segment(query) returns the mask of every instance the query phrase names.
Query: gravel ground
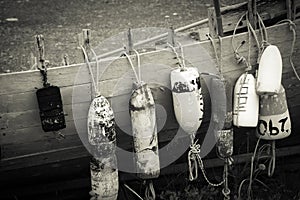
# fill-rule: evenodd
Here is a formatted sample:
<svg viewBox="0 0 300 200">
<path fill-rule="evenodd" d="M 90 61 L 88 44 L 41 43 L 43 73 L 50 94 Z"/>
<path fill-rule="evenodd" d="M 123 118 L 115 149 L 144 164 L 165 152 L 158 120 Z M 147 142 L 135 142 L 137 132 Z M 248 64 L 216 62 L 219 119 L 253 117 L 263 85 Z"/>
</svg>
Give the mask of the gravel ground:
<svg viewBox="0 0 300 200">
<path fill-rule="evenodd" d="M 34 35 L 39 34 L 43 34 L 45 39 L 45 51 L 46 57 L 50 62 L 50 67 L 61 66 L 63 55 L 68 54 L 70 64 L 83 62 L 81 53 L 78 48 L 77 35 L 82 29 L 87 28 L 92 29 L 92 44 L 96 46 L 101 43 L 104 39 L 131 28 L 152 27 L 158 27 L 167 28 L 171 26 L 175 28 L 192 23 L 207 17 L 207 8 L 212 6 L 212 0 L 150 0 L 146 1 L 138 0 L 52 0 L 4 0 L 0 2 L 0 32 L 1 38 L 0 42 L 1 50 L 0 73 L 16 71 L 22 71 L 30 69 L 34 62 L 34 57 L 37 56 L 36 44 Z M 229 1 L 220 1 L 224 4 L 239 2 L 239 0 Z"/>
</svg>

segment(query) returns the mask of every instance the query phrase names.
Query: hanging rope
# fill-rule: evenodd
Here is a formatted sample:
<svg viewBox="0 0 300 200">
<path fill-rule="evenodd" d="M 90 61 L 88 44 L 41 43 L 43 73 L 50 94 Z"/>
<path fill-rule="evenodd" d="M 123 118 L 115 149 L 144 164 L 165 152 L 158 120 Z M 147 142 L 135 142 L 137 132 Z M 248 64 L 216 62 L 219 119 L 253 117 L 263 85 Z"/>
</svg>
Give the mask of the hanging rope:
<svg viewBox="0 0 300 200">
<path fill-rule="evenodd" d="M 249 200 L 251 199 L 251 190 L 253 179 L 254 166 L 254 162 L 257 151 L 258 146 L 261 139 L 261 137 L 259 137 L 256 144 L 254 152 L 251 158 L 251 166 L 250 173 L 249 184 L 247 192 L 247 196 Z"/>
<path fill-rule="evenodd" d="M 224 180 L 223 180 L 219 183 L 211 183 L 207 177 L 204 167 L 203 162 L 200 156 L 200 145 L 196 143 L 199 141 L 197 139 L 194 143 L 193 140 L 191 146 L 190 144 L 190 149 L 188 153 L 188 157 L 189 175 L 189 180 L 192 181 L 196 180 L 198 177 L 198 166 L 199 166 L 205 179 L 208 184 L 214 187 L 217 187 L 222 185 L 223 183 L 224 185 Z"/>
<path fill-rule="evenodd" d="M 123 54 L 125 55 L 134 73 L 136 79 L 139 84 L 141 83 L 141 81 L 138 76 L 136 72 L 135 68 L 129 55 L 125 52 Z"/>
<path fill-rule="evenodd" d="M 214 52 L 217 64 L 218 71 L 220 72 L 221 75 L 220 63 L 219 58 L 219 56 L 218 55 L 216 46 L 214 41 L 212 37 L 208 34 L 206 34 L 206 35 L 211 42 L 211 43 L 213 47 Z"/>
<path fill-rule="evenodd" d="M 95 93 L 99 92 L 98 91 L 97 85 L 94 78 L 90 62 L 88 58 L 88 57 L 87 53 L 85 49 L 81 44 L 80 47 L 82 50 L 84 57 L 85 60 L 89 70 L 91 76 L 92 82 L 92 84 L 94 88 Z"/>
<path fill-rule="evenodd" d="M 139 80 L 141 81 L 142 80 L 141 77 L 141 68 L 140 55 L 137 50 L 133 49 L 133 50 L 135 53 L 137 57 L 138 66 L 138 70 Z"/>
<path fill-rule="evenodd" d="M 224 196 L 224 200 L 229 200 L 230 198 L 230 190 L 228 184 L 228 165 L 229 167 L 231 160 L 230 162 L 230 158 L 228 158 L 225 160 L 224 169 L 224 189 L 223 187 L 222 192 Z"/>
<path fill-rule="evenodd" d="M 152 180 L 151 179 L 148 183 L 148 184 L 145 191 L 145 200 L 155 200 L 156 198 L 155 192 Z"/>
<path fill-rule="evenodd" d="M 175 48 L 175 47 L 168 43 L 167 44 L 172 50 L 175 55 L 177 60 L 178 60 L 179 67 L 183 69 L 185 69 L 185 68 L 182 61 Z"/>
<path fill-rule="evenodd" d="M 132 189 L 126 184 L 123 185 L 137 197 L 141 200 L 142 200 L 144 199 L 140 196 Z"/>
<path fill-rule="evenodd" d="M 183 67 L 184 68 L 186 68 L 185 61 L 185 59 L 183 47 L 181 43 L 177 41 L 178 46 L 179 45 L 181 53 L 181 59 Z"/>
<path fill-rule="evenodd" d="M 268 175 L 269 177 L 273 176 L 275 169 L 276 153 L 275 140 L 273 140 L 272 143 L 272 148 L 271 157 L 269 162 L 268 171 Z"/>
<path fill-rule="evenodd" d="M 90 49 L 93 54 L 95 58 L 96 66 L 96 88 L 99 89 L 99 65 L 98 61 L 97 56 L 94 50 L 90 47 Z M 97 93 L 99 92 L 97 89 L 96 96 L 100 95 L 98 94 Z"/>
</svg>

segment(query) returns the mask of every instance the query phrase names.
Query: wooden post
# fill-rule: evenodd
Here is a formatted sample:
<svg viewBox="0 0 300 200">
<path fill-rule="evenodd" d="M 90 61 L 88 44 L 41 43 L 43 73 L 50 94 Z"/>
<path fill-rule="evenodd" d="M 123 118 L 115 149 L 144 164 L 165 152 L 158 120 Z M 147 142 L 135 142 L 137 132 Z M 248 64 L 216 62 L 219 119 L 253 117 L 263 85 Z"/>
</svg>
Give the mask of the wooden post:
<svg viewBox="0 0 300 200">
<path fill-rule="evenodd" d="M 216 16 L 217 25 L 217 29 L 218 35 L 222 37 L 223 35 L 223 29 L 222 20 L 220 6 L 219 0 L 214 0 L 214 4 Z"/>
<path fill-rule="evenodd" d="M 130 55 L 132 53 L 133 49 L 133 44 L 132 39 L 131 28 L 128 29 L 128 35 L 127 33 L 128 39 L 128 43 L 126 48 L 126 52 Z"/>
</svg>

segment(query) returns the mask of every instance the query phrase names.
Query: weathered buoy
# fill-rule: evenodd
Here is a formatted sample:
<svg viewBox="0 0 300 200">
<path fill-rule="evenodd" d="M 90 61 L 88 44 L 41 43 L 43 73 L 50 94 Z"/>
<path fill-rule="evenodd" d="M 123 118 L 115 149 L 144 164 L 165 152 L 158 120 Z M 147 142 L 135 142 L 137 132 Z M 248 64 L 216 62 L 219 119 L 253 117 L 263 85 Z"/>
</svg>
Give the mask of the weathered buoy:
<svg viewBox="0 0 300 200">
<path fill-rule="evenodd" d="M 91 175 L 92 191 L 97 199 L 112 200 L 116 200 L 117 198 L 119 185 L 118 182 L 118 178 L 117 161 L 115 153 L 116 147 L 116 137 L 114 116 L 113 111 L 108 101 L 105 97 L 101 95 L 95 98 L 94 98 L 90 105 L 87 122 L 88 128 L 88 140 L 90 144 L 92 153 L 94 157 L 90 163 Z"/>
<path fill-rule="evenodd" d="M 259 102 L 259 97 L 256 92 L 256 82 L 254 77 L 252 74 L 244 73 L 238 79 L 235 85 L 234 92 L 234 96 L 233 101 L 234 99 L 233 112 L 233 123 L 235 126 L 242 127 L 256 127 L 258 122 Z"/>
<path fill-rule="evenodd" d="M 160 173 L 160 165 L 158 147 L 157 129 L 155 109 L 155 103 L 150 89 L 147 84 L 143 82 L 134 83 L 134 88 L 130 100 L 129 106 L 130 111 L 134 144 L 135 156 L 137 172 L 139 177 L 145 179 L 157 178 Z"/>
<path fill-rule="evenodd" d="M 171 82 L 171 86 L 174 108 L 175 116 L 180 126 L 186 133 L 191 134 L 195 134 L 202 122 L 203 116 L 203 108 L 204 104 L 202 95 L 201 90 L 200 80 L 198 70 L 190 67 L 191 68 L 179 68 L 172 70 L 170 76 Z"/>
<path fill-rule="evenodd" d="M 272 95 L 264 95 L 260 96 L 260 109 L 258 125 L 257 130 L 257 137 L 261 137 L 261 139 L 270 140 L 275 140 L 284 138 L 289 136 L 291 132 L 291 122 L 288 108 L 286 99 L 285 90 L 282 85 L 278 94 Z"/>
<path fill-rule="evenodd" d="M 261 57 L 260 59 L 258 71 L 257 82 L 257 93 L 260 94 L 275 94 L 279 92 L 281 84 L 282 72 L 282 58 L 279 49 L 274 45 L 269 45 L 263 52 Z"/>
<path fill-rule="evenodd" d="M 98 200 L 116 200 L 117 198 L 119 185 L 118 180 L 118 172 L 116 164 L 116 156 L 112 156 L 105 159 L 97 160 L 99 159 L 92 158 L 91 162 L 90 163 L 91 179 L 92 191 L 94 194 L 94 198 Z"/>
</svg>

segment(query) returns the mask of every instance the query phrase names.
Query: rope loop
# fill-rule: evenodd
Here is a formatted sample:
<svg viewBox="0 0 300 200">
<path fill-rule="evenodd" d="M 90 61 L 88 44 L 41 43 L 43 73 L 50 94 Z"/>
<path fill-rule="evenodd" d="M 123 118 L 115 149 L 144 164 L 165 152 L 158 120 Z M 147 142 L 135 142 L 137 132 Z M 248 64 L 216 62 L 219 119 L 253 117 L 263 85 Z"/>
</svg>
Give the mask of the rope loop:
<svg viewBox="0 0 300 200">
<path fill-rule="evenodd" d="M 191 146 L 190 144 L 190 149 L 188 155 L 189 174 L 189 180 L 192 181 L 196 180 L 198 177 L 198 164 L 204 177 L 206 181 L 210 186 L 217 187 L 223 185 L 225 181 L 225 179 L 218 183 L 211 183 L 206 174 L 203 162 L 200 156 L 200 145 L 198 144 L 197 143 L 198 140 L 194 141 L 196 142 L 192 142 Z"/>
<path fill-rule="evenodd" d="M 145 200 L 155 200 L 156 198 L 156 196 L 152 180 L 150 180 L 146 188 L 145 193 Z"/>
</svg>

